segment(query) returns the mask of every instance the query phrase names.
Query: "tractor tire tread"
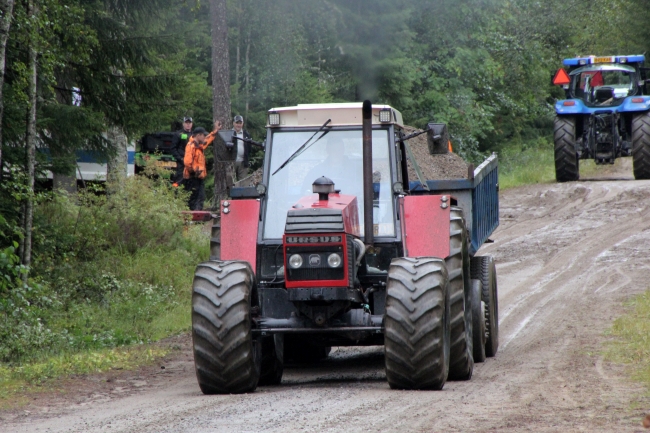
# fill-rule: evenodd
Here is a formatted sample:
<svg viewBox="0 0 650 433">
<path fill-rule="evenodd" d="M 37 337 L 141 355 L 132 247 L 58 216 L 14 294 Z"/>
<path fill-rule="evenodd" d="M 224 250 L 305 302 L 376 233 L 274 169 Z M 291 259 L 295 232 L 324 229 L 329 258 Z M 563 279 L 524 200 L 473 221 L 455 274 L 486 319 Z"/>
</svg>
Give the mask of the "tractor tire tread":
<svg viewBox="0 0 650 433">
<path fill-rule="evenodd" d="M 257 386 L 260 372 L 258 347 L 252 336 L 251 307 L 251 294 L 254 276 L 251 267 L 245 262 L 219 262 L 213 261 L 199 264 L 196 270 L 193 284 L 192 305 L 192 333 L 195 367 L 199 386 L 204 394 L 224 394 L 253 392 Z"/>
<path fill-rule="evenodd" d="M 463 218 L 462 209 L 452 206 L 450 214 L 450 252 L 445 261 L 449 279 L 450 315 L 450 329 L 451 339 L 449 380 L 467 380 L 471 378 L 474 364 L 473 357 L 473 340 L 471 334 L 471 308 L 468 310 L 466 289 L 469 282 L 469 257 L 467 252 L 465 223 Z"/>
<path fill-rule="evenodd" d="M 448 277 L 443 259 L 421 257 L 423 258 L 403 258 L 393 259 L 388 274 L 386 309 L 385 320 L 385 360 L 387 381 L 392 389 L 442 389 L 447 379 L 449 368 L 449 318 Z"/>
<path fill-rule="evenodd" d="M 632 145 L 633 167 L 634 176 L 636 180 L 650 179 L 650 112 L 636 114 L 632 119 Z"/>
<path fill-rule="evenodd" d="M 575 118 L 570 116 L 556 116 L 554 122 L 554 148 L 555 168 L 556 178 L 557 182 L 562 182 L 575 181 L 579 180 L 579 161 L 576 153 L 575 146 L 576 137 L 575 136 Z"/>
<path fill-rule="evenodd" d="M 499 341 L 498 312 L 498 292 L 496 284 L 496 270 L 492 256 L 474 256 L 471 261 L 471 278 L 480 280 L 482 285 L 482 299 L 485 304 L 485 326 L 487 338 L 485 345 L 486 357 L 494 357 L 497 353 Z"/>
</svg>

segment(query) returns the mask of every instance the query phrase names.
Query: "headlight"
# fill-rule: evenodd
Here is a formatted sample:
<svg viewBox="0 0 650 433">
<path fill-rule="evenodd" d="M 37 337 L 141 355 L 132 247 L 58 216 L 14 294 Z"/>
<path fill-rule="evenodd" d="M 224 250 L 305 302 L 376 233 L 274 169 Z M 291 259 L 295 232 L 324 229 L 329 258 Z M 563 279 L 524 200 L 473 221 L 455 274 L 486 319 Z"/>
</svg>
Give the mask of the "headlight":
<svg viewBox="0 0 650 433">
<path fill-rule="evenodd" d="M 341 264 L 341 257 L 339 254 L 333 253 L 328 256 L 328 265 L 333 268 L 339 267 Z"/>
<path fill-rule="evenodd" d="M 303 259 L 301 255 L 299 254 L 293 254 L 289 259 L 289 266 L 294 269 L 300 268 L 303 264 Z"/>
</svg>

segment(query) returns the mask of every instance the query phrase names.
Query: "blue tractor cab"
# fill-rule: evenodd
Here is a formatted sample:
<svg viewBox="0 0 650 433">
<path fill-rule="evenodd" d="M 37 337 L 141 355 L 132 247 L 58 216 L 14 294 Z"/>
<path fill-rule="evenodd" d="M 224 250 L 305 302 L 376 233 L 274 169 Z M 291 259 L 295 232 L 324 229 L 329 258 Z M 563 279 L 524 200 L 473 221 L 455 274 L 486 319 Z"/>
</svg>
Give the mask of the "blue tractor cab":
<svg viewBox="0 0 650 433">
<path fill-rule="evenodd" d="M 567 99 L 557 101 L 555 105 L 556 113 L 554 132 L 556 178 L 559 182 L 579 180 L 579 159 L 594 159 L 597 164 L 612 163 L 618 157 L 633 155 L 635 179 L 650 179 L 650 100 L 646 78 L 647 68 L 642 67 L 646 57 L 642 55 L 597 57 L 592 56 L 564 59 L 563 63 L 566 68 L 558 70 L 552 84 L 563 86 Z"/>
</svg>

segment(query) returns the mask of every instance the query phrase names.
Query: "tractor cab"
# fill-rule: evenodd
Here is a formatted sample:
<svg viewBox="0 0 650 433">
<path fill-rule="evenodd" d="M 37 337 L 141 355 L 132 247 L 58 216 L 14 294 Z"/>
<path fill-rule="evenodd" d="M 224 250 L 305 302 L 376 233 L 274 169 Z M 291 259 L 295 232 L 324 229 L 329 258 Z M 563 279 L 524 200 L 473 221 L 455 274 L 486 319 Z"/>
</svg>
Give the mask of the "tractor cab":
<svg viewBox="0 0 650 433">
<path fill-rule="evenodd" d="M 323 177 L 331 181 L 333 190 L 329 200 L 332 206 L 342 202 L 342 197 L 356 197 L 354 214 L 358 221 L 358 239 L 364 240 L 365 225 L 363 163 L 363 145 L 360 102 L 347 104 L 303 105 L 270 110 L 263 181 L 266 191 L 262 206 L 259 233 L 264 266 L 259 269 L 259 277 L 262 282 L 276 280 L 284 275 L 282 252 L 277 247 L 285 236 L 285 231 L 290 225 L 291 215 L 308 209 L 314 215 L 319 205 L 319 195 L 314 192 L 314 183 Z M 396 247 L 399 231 L 393 185 L 402 178 L 395 152 L 395 133 L 401 129 L 402 114 L 388 106 L 374 105 L 372 115 L 372 233 L 378 243 L 386 242 L 386 249 L 377 248 L 386 256 L 384 260 L 364 261 L 367 265 L 360 273 L 378 273 L 385 277 L 391 258 L 399 255 Z M 317 218 L 307 218 L 298 231 L 302 230 L 303 235 L 320 231 L 323 236 L 330 234 L 327 228 L 323 231 Z M 278 255 L 278 260 L 267 260 L 274 254 Z"/>
<path fill-rule="evenodd" d="M 627 97 L 643 94 L 645 70 L 642 66 L 645 58 L 642 54 L 632 56 L 609 56 L 601 57 L 593 56 L 564 59 L 563 64 L 568 70 L 560 69 L 554 78 L 553 84 L 562 85 L 566 93 L 567 99 L 579 99 L 588 107 L 611 107 L 621 105 Z"/>
<path fill-rule="evenodd" d="M 571 81 L 569 89 L 572 98 L 582 99 L 589 106 L 599 106 L 603 107 L 620 105 L 626 97 L 635 95 L 641 92 L 637 84 L 638 80 L 638 72 L 633 66 L 618 64 L 600 64 L 598 65 L 589 65 L 578 68 L 570 72 Z"/>
</svg>

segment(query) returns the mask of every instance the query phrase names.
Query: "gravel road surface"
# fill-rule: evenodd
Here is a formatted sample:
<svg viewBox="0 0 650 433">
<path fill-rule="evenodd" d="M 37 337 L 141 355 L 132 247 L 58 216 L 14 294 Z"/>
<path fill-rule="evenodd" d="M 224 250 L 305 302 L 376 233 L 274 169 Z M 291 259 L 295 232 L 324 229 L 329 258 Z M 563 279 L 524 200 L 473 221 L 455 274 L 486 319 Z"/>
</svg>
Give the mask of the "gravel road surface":
<svg viewBox="0 0 650 433">
<path fill-rule="evenodd" d="M 477 365 L 470 382 L 448 382 L 441 392 L 390 391 L 385 379 L 382 347 L 334 349 L 329 359 L 316 366 L 288 366 L 281 387 L 261 387 L 252 395 L 202 396 L 195 380 L 188 335 L 177 338 L 180 350 L 161 364 L 134 372 L 119 372 L 72 380 L 64 384 L 62 393 L 42 395 L 22 409 L 0 414 L 1 432 L 320 432 L 626 432 L 645 431 L 640 424 L 645 413 L 650 411 L 650 399 L 644 396 L 644 390 L 628 381 L 623 367 L 606 363 L 601 356 L 606 330 L 624 310 L 624 300 L 650 287 L 650 181 L 634 181 L 629 158 L 598 172 L 597 177 L 570 183 L 528 186 L 501 192 L 501 226 L 480 253 L 495 255 L 499 279 L 500 345 L 497 356 Z"/>
</svg>

